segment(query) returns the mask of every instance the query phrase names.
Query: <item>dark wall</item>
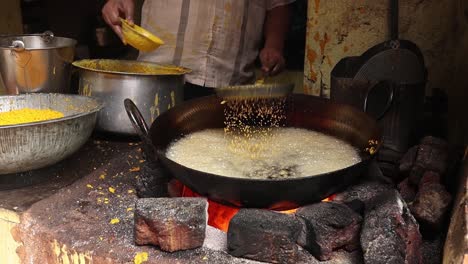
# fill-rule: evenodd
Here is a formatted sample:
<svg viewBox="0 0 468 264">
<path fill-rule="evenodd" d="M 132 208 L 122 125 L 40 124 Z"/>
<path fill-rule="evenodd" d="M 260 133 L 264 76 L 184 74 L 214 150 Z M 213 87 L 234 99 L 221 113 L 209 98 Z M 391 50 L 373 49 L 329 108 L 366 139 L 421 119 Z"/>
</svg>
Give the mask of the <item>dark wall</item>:
<svg viewBox="0 0 468 264">
<path fill-rule="evenodd" d="M 101 16 L 101 9 L 105 1 L 103 0 L 82 0 L 76 1 L 54 0 L 31 0 L 27 1 L 23 0 L 21 5 L 22 9 L 24 30 L 25 33 L 39 33 L 50 30 L 57 36 L 73 38 L 77 40 L 78 44 L 76 54 L 77 59 L 86 58 L 114 58 L 126 55 L 129 49 L 123 45 L 113 32 L 104 22 Z"/>
</svg>

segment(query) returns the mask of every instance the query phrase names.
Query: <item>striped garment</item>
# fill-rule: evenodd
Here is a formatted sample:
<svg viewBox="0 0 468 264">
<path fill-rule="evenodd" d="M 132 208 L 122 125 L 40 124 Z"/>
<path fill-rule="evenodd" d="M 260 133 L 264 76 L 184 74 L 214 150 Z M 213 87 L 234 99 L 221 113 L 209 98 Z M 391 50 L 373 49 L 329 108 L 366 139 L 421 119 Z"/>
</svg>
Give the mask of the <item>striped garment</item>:
<svg viewBox="0 0 468 264">
<path fill-rule="evenodd" d="M 187 81 L 193 84 L 209 87 L 219 87 L 229 85 L 251 83 L 255 78 L 253 64 L 259 52 L 263 33 L 263 26 L 267 10 L 294 2 L 294 0 L 145 0 L 142 10 L 142 26 L 161 38 L 166 43 L 155 51 L 148 53 L 140 53 L 139 60 L 184 66 L 193 70 L 191 74 L 187 75 Z"/>
</svg>

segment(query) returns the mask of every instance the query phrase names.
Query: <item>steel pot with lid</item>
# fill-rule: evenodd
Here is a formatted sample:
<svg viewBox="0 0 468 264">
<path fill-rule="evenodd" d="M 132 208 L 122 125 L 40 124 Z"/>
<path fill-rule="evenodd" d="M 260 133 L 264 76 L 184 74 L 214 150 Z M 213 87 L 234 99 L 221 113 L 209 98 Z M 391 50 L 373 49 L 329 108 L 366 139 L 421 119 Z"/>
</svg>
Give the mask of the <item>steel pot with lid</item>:
<svg viewBox="0 0 468 264">
<path fill-rule="evenodd" d="M 137 135 L 129 120 L 124 107 L 124 100 L 128 98 L 132 99 L 137 105 L 141 109 L 143 117 L 146 122 L 151 123 L 163 112 L 175 106 L 183 101 L 183 88 L 185 81 L 185 74 L 191 71 L 186 68 L 169 65 L 164 65 L 148 62 L 124 60 L 94 59 L 95 60 L 83 60 L 74 62 L 73 65 L 79 69 L 79 94 L 101 98 L 105 105 L 98 115 L 96 129 L 101 132 L 128 136 Z"/>
<path fill-rule="evenodd" d="M 41 34 L 17 35 L 6 35 L 0 36 L 0 70 L 1 74 L 7 94 L 15 94 L 37 92 L 70 93 L 71 63 L 73 62 L 76 42 L 74 39 L 54 36 L 52 32 L 48 31 Z"/>
</svg>

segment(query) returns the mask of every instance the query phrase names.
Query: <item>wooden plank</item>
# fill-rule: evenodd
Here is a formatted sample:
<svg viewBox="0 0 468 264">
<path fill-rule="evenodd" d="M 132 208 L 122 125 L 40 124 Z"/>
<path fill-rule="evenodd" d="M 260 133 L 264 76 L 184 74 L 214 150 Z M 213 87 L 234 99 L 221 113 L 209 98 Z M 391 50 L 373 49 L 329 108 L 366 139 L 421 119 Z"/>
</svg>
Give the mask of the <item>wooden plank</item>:
<svg viewBox="0 0 468 264">
<path fill-rule="evenodd" d="M 443 264 L 455 264 L 468 263 L 468 236 L 466 236 L 468 229 L 468 146 L 465 151 L 464 161 L 461 170 L 459 190 L 454 205 L 449 228 L 444 247 L 444 251 Z"/>
<path fill-rule="evenodd" d="M 11 229 L 17 225 L 20 221 L 18 214 L 12 211 L 0 208 L 0 235 L 1 239 L 0 240 L 0 263 L 16 264 L 20 262 L 18 255 L 16 253 L 17 248 L 20 244 L 15 241 L 12 236 Z"/>
</svg>

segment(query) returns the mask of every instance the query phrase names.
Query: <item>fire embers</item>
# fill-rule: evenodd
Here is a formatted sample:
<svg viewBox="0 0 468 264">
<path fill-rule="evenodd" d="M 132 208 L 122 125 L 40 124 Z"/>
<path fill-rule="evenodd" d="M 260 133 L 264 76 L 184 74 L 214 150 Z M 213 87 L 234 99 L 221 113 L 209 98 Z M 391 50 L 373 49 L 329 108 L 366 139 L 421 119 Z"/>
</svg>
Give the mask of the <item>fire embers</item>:
<svg viewBox="0 0 468 264">
<path fill-rule="evenodd" d="M 200 247 L 203 245 L 205 238 L 208 202 L 205 198 L 146 198 L 137 200 L 135 215 L 135 223 L 134 227 L 135 243 L 138 245 L 152 245 L 159 246 L 162 250 L 170 252 L 181 250 L 192 249 Z"/>
</svg>

